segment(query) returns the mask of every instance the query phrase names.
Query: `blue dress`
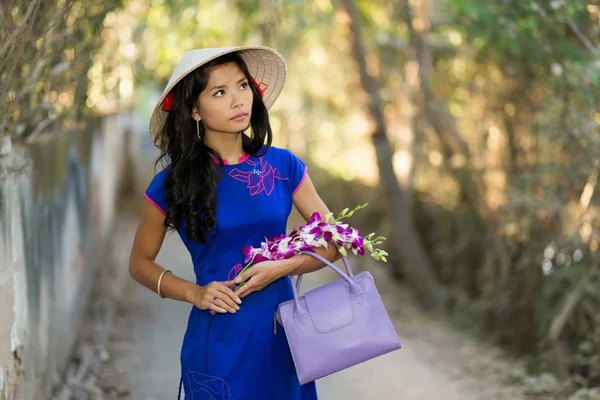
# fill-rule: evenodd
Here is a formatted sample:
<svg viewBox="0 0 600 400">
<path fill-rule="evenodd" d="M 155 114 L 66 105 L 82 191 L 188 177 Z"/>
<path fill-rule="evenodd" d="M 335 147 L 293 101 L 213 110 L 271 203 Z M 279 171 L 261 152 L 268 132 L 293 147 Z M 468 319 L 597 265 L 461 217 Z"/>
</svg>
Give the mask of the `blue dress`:
<svg viewBox="0 0 600 400">
<path fill-rule="evenodd" d="M 279 304 L 292 298 L 292 294 L 289 277 L 284 277 L 242 299 L 241 309 L 234 314 L 218 314 L 211 316 L 209 312 L 192 307 L 181 350 L 181 383 L 187 400 L 317 400 L 315 383 L 299 384 L 285 334 L 280 326 L 274 334 L 274 314 Z M 261 157 L 243 156 L 238 164 L 226 165 L 223 176 L 216 186 L 218 227 L 210 241 L 204 244 L 188 240 L 182 226 L 177 231 L 191 255 L 197 284 L 205 285 L 213 281 L 232 280 L 245 263 L 241 250 L 244 245 L 258 247 L 265 238 L 285 233 L 287 220 L 292 208 L 292 196 L 306 177 L 306 165 L 289 150 L 272 147 Z M 145 193 L 145 198 L 164 213 L 166 209 L 164 179 L 167 170 L 165 169 L 155 175 Z"/>
</svg>

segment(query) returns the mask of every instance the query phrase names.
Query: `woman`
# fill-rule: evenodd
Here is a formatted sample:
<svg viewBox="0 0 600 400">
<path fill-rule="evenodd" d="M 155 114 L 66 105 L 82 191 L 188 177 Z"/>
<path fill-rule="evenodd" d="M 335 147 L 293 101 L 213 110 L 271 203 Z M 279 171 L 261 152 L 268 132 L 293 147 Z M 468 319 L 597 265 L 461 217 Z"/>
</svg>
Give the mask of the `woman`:
<svg viewBox="0 0 600 400">
<path fill-rule="evenodd" d="M 186 399 L 284 400 L 317 398 L 315 384 L 299 385 L 283 329 L 274 329 L 274 314 L 279 304 L 292 298 L 289 275 L 309 273 L 323 267 L 318 261 L 306 255 L 295 256 L 287 260 L 261 262 L 237 277 L 245 258 L 240 250 L 245 244 L 258 247 L 265 238 L 285 233 L 287 219 L 293 204 L 307 221 L 314 211 L 326 215 L 329 211 L 314 189 L 303 162 L 287 150 L 271 147 L 272 135 L 267 110 L 280 94 L 285 78 L 285 64 L 280 55 L 272 49 L 254 46 L 231 48 L 203 49 L 186 53 L 176 68 L 151 116 L 150 135 L 162 153 L 159 160 L 167 160 L 165 168 L 156 174 L 145 193 L 147 200 L 141 222 L 136 233 L 130 260 L 130 273 L 133 278 L 162 297 L 188 302 L 193 305 L 181 351 L 182 382 Z M 168 229 L 175 229 L 190 252 L 197 282 L 190 282 L 177 277 L 154 261 Z M 330 261 L 339 258 L 337 251 L 331 245 L 329 250 L 317 250 Z M 246 282 L 238 289 L 236 284 Z"/>
</svg>

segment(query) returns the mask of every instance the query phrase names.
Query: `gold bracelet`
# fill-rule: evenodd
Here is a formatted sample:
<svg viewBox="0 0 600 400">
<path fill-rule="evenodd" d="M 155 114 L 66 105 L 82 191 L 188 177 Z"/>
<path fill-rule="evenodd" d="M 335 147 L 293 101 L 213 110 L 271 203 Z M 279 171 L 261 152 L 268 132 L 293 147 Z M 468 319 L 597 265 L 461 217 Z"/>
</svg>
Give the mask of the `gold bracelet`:
<svg viewBox="0 0 600 400">
<path fill-rule="evenodd" d="M 162 280 L 164 276 L 167 272 L 172 272 L 171 270 L 167 269 L 165 269 L 161 274 L 159 277 L 157 285 L 157 292 L 160 298 L 164 298 L 166 297 L 162 295 L 161 290 L 161 286 Z"/>
</svg>

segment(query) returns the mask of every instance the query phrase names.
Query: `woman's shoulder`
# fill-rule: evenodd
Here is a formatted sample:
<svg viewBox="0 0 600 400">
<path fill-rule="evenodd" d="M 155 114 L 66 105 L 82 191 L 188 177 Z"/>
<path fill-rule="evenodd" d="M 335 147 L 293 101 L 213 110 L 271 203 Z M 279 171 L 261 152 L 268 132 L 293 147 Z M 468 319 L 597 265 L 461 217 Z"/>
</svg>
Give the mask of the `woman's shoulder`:
<svg viewBox="0 0 600 400">
<path fill-rule="evenodd" d="M 166 215 L 167 206 L 165 192 L 166 194 L 164 183 L 165 177 L 168 171 L 169 165 L 156 172 L 151 180 L 145 192 L 144 197 L 148 200 L 159 209 L 162 213 Z"/>
<path fill-rule="evenodd" d="M 164 181 L 164 180 L 169 168 L 170 168 L 170 163 L 169 165 L 155 169 L 153 177 L 152 181 L 153 180 L 157 180 Z"/>
<path fill-rule="evenodd" d="M 154 172 L 154 175 L 150 178 L 150 182 L 148 187 L 149 189 L 151 188 L 155 190 L 160 189 L 164 190 L 164 182 L 168 171 L 170 167 L 170 163 L 169 165 L 159 168 L 161 169 L 157 168 Z"/>
<path fill-rule="evenodd" d="M 290 150 L 273 146 L 272 145 L 267 154 L 267 161 L 273 165 L 276 169 L 280 170 L 285 177 L 291 181 L 293 193 L 298 188 L 300 184 L 304 179 L 307 173 L 307 168 L 304 162 Z"/>
</svg>

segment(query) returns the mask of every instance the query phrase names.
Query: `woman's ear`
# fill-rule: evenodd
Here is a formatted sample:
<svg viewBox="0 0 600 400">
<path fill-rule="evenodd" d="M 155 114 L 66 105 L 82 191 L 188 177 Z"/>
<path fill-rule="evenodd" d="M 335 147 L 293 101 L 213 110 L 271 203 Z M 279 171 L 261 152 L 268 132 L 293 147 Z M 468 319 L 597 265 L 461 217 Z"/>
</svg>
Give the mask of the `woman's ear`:
<svg viewBox="0 0 600 400">
<path fill-rule="evenodd" d="M 194 120 L 199 121 L 201 120 L 201 117 L 199 113 L 199 109 L 198 102 L 200 101 L 196 101 L 193 106 L 191 115 Z"/>
</svg>

